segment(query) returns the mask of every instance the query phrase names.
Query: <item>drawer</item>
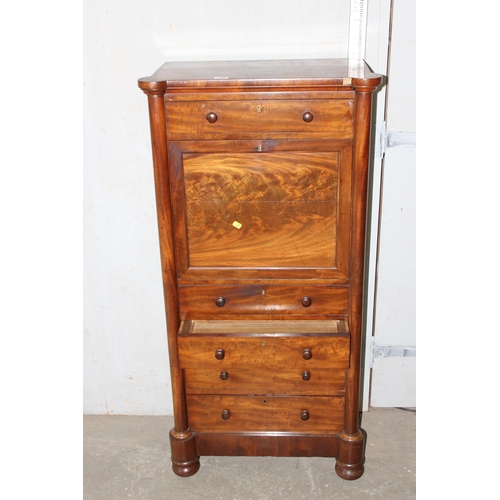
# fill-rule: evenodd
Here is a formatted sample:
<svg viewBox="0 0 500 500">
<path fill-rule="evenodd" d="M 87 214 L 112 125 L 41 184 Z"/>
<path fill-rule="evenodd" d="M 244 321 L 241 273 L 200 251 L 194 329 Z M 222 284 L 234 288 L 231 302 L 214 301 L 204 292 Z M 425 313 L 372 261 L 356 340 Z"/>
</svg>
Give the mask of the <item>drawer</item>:
<svg viewBox="0 0 500 500">
<path fill-rule="evenodd" d="M 222 396 L 187 395 L 187 402 L 189 427 L 196 432 L 239 432 L 243 431 L 266 432 L 285 432 L 314 434 L 327 433 L 337 433 L 342 431 L 345 401 L 343 397 L 280 397 L 268 396 L 264 397 L 254 396 Z"/>
<path fill-rule="evenodd" d="M 185 385 L 187 394 L 257 394 L 268 395 L 272 394 L 279 395 L 343 395 L 345 391 L 345 369 L 334 369 L 310 368 L 305 366 L 301 368 L 289 369 L 284 367 L 277 369 L 275 363 L 270 363 L 268 367 L 250 368 L 241 367 L 227 368 L 222 361 L 219 366 L 209 369 L 185 369 Z"/>
<path fill-rule="evenodd" d="M 208 285 L 192 286 L 179 286 L 179 303 L 181 320 L 187 319 L 236 318 L 242 315 L 250 315 L 273 318 L 273 316 L 296 317 L 322 316 L 327 317 L 338 315 L 345 315 L 347 311 L 348 291 L 347 287 L 337 286 L 298 286 L 294 287 L 277 285 L 267 286 L 256 285 L 246 286 L 212 286 Z"/>
<path fill-rule="evenodd" d="M 265 138 L 275 138 L 286 137 L 290 134 L 297 134 L 304 138 L 326 138 L 349 139 L 353 138 L 353 101 L 349 99 L 313 100 L 277 100 L 166 102 L 167 139 L 172 140 L 189 140 L 260 137 Z"/>
<path fill-rule="evenodd" d="M 283 335 L 279 334 L 255 335 L 238 334 L 235 328 L 235 335 L 218 334 L 196 335 L 187 335 L 179 334 L 178 339 L 178 346 L 180 367 L 186 369 L 203 369 L 208 368 L 218 374 L 225 369 L 231 374 L 233 369 L 245 369 L 254 370 L 263 368 L 267 370 L 297 370 L 298 374 L 308 371 L 312 372 L 317 369 L 339 369 L 343 370 L 349 368 L 350 337 L 347 333 L 316 335 Z"/>
</svg>

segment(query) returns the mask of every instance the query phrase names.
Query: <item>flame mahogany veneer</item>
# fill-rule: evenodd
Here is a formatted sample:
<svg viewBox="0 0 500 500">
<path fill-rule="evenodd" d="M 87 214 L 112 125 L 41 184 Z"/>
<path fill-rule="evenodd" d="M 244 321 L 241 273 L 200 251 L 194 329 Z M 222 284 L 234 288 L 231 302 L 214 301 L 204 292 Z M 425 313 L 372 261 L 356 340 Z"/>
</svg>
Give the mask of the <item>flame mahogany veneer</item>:
<svg viewBox="0 0 500 500">
<path fill-rule="evenodd" d="M 345 59 L 313 60 L 201 62 L 167 62 L 150 77 L 139 79 L 139 86 L 148 96 L 175 423 L 170 435 L 173 471 L 182 477 L 197 473 L 202 455 L 275 456 L 318 456 L 335 458 L 338 476 L 355 480 L 363 474 L 365 436 L 359 421 L 360 369 L 364 253 L 372 94 L 383 79 L 363 64 L 353 72 Z"/>
</svg>

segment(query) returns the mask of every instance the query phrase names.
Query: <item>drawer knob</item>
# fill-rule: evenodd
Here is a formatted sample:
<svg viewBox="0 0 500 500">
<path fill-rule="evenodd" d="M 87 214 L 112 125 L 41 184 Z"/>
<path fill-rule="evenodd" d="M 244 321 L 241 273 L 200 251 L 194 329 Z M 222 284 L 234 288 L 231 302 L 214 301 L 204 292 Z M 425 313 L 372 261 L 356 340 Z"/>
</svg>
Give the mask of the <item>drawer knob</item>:
<svg viewBox="0 0 500 500">
<path fill-rule="evenodd" d="M 304 122 L 308 123 L 312 122 L 313 118 L 313 117 L 312 113 L 308 111 L 303 114 L 303 118 Z"/>
<path fill-rule="evenodd" d="M 305 370 L 302 374 L 302 378 L 305 382 L 306 381 L 310 380 L 311 374 L 310 376 L 310 372 L 306 371 Z"/>
<path fill-rule="evenodd" d="M 220 379 L 222 380 L 226 380 L 228 379 L 228 375 L 227 371 L 222 371 L 220 374 Z"/>
<path fill-rule="evenodd" d="M 225 304 L 225 298 L 221 296 L 215 300 L 215 304 L 219 307 L 223 307 Z"/>
<path fill-rule="evenodd" d="M 212 112 L 211 112 L 207 114 L 206 118 L 209 123 L 214 123 L 217 121 L 218 117 L 216 113 Z"/>
<path fill-rule="evenodd" d="M 310 298 L 311 297 L 305 296 L 301 299 L 301 303 L 303 307 L 308 307 L 310 306 L 312 302 Z"/>
<path fill-rule="evenodd" d="M 221 414 L 222 419 L 227 420 L 230 418 L 230 411 L 228 410 L 223 410 Z"/>
<path fill-rule="evenodd" d="M 304 349 L 302 355 L 303 359 L 308 360 L 310 360 L 312 357 L 312 351 L 309 349 Z"/>
<path fill-rule="evenodd" d="M 225 355 L 225 353 L 224 349 L 217 349 L 215 353 L 215 355 L 216 359 L 220 360 L 224 359 Z"/>
<path fill-rule="evenodd" d="M 309 420 L 310 416 L 308 411 L 307 410 L 303 410 L 301 413 L 301 419 L 304 421 Z"/>
</svg>

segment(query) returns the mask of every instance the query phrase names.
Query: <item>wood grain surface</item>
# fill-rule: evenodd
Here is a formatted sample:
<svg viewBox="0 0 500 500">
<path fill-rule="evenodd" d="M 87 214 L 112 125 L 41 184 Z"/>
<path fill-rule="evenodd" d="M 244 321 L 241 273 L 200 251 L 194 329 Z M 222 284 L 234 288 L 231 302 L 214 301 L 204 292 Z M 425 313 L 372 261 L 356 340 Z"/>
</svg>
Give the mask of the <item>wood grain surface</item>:
<svg viewBox="0 0 500 500">
<path fill-rule="evenodd" d="M 337 316 L 343 316 L 347 313 L 348 301 L 348 288 L 344 286 L 309 286 L 265 285 L 229 285 L 221 286 L 201 285 L 179 286 L 179 305 L 181 319 L 248 319 L 249 315 L 256 319 L 282 319 L 294 317 L 298 319 L 305 318 L 325 319 Z M 301 303 L 304 297 L 308 297 L 311 302 L 311 306 L 305 307 Z M 218 297 L 224 298 L 224 304 L 221 308 L 215 304 Z"/>
<path fill-rule="evenodd" d="M 371 84 L 374 88 L 381 83 L 381 75 L 375 74 L 362 60 L 359 64 L 360 76 L 356 78 L 350 78 L 352 61 L 345 58 L 325 58 L 321 59 L 223 61 L 169 61 L 162 65 L 153 75 L 139 79 L 139 86 L 146 92 L 161 88 L 166 92 L 182 89 L 192 92 L 202 90 L 206 92 L 212 89 L 239 90 L 244 89 L 248 91 L 265 87 L 271 87 L 280 91 L 287 88 L 292 88 L 297 91 L 307 87 L 313 90 L 339 88 L 335 90 L 351 89 L 353 84 Z"/>
<path fill-rule="evenodd" d="M 352 140 L 226 141 L 215 140 L 211 141 L 170 141 L 169 146 L 169 166 L 171 173 L 172 206 L 174 211 L 176 254 L 179 284 L 200 283 L 204 280 L 214 283 L 218 280 L 261 279 L 271 280 L 288 279 L 330 279 L 337 284 L 346 284 L 348 279 L 349 238 L 351 209 L 350 204 L 352 168 Z M 213 259 L 213 266 L 195 266 L 189 254 L 192 249 L 188 226 L 188 199 L 186 193 L 191 190 L 186 184 L 185 160 L 194 161 L 199 158 L 197 165 L 192 164 L 193 182 L 198 173 L 203 176 L 203 159 L 212 157 L 223 158 L 229 164 L 231 156 L 244 159 L 243 170 L 235 172 L 242 186 L 260 185 L 263 180 L 283 180 L 285 187 L 275 184 L 268 189 L 263 185 L 259 193 L 241 200 L 240 205 L 253 206 L 261 204 L 260 223 L 265 222 L 274 232 L 279 232 L 279 221 L 275 221 L 263 208 L 267 205 L 279 204 L 284 212 L 291 231 L 297 228 L 305 236 L 311 236 L 308 243 L 310 247 L 318 246 L 316 256 L 298 235 L 282 233 L 288 244 L 299 247 L 299 255 L 291 248 L 280 248 L 280 242 L 273 243 L 266 234 L 260 234 L 266 249 L 274 252 L 275 261 L 268 260 L 270 266 L 251 265 L 259 245 L 250 246 L 255 243 L 243 234 L 245 245 L 241 246 L 241 232 L 256 231 L 257 227 L 252 228 L 247 225 L 254 215 L 250 212 L 246 225 L 225 213 L 216 213 L 220 221 L 210 220 L 211 227 L 199 232 L 199 243 L 194 242 L 195 251 L 210 254 L 208 239 L 214 240 L 219 259 Z M 315 188 L 314 180 L 305 181 L 302 175 L 310 171 L 311 165 L 323 175 L 332 176 L 334 185 L 322 189 L 323 198 L 318 201 L 311 199 Z M 214 183 L 224 171 L 217 172 L 217 163 L 212 162 L 213 177 L 210 184 L 202 187 L 197 184 L 196 189 L 203 189 L 197 199 L 199 205 L 208 204 L 210 190 L 219 190 Z M 224 233 L 228 237 L 233 238 L 239 248 L 240 260 L 233 259 L 234 267 L 226 263 L 226 253 L 232 252 L 231 248 L 225 249 L 219 240 Z M 310 208 L 305 214 L 309 221 L 301 225 L 285 210 L 293 204 Z M 324 227 L 320 227 L 319 217 L 326 214 L 318 206 L 331 206 L 328 224 L 334 224 L 333 240 L 327 238 Z M 312 255 L 317 262 L 329 247 L 333 251 L 321 265 L 303 266 L 301 255 Z M 231 170 L 226 178 L 228 195 L 241 196 L 230 187 Z M 288 176 L 293 175 L 295 171 L 300 178 L 291 182 L 291 187 L 287 187 Z M 284 162 L 281 172 L 279 162 L 275 173 L 273 159 Z M 254 167 L 260 164 L 266 168 L 260 168 L 258 176 Z M 251 167 L 247 176 L 244 169 L 246 164 Z M 303 187 L 305 191 L 303 199 L 299 192 Z M 204 212 L 198 213 L 196 207 L 191 207 L 200 217 Z M 336 198 L 328 202 L 328 195 L 332 195 Z M 265 261 L 264 257 L 259 257 L 256 263 Z M 231 206 L 238 207 L 238 198 Z M 280 255 L 284 256 L 285 261 L 279 262 Z M 293 159 L 301 162 L 294 166 Z M 230 203 L 227 199 L 219 203 Z M 214 224 L 219 226 L 217 234 Z"/>
<path fill-rule="evenodd" d="M 232 433 L 221 433 L 212 432 L 208 433 L 196 432 L 196 449 L 201 456 L 209 455 L 222 456 L 255 456 L 310 457 L 336 457 L 338 453 L 338 434 L 293 434 L 289 433 L 283 434 L 273 432 L 267 433 L 252 432 Z"/>
<path fill-rule="evenodd" d="M 344 397 L 325 397 L 291 396 L 283 397 L 269 396 L 261 397 L 257 396 L 193 395 L 187 395 L 188 413 L 190 427 L 193 431 L 216 432 L 254 431 L 265 432 L 286 432 L 316 434 L 327 433 L 331 434 L 340 432 L 343 428 L 344 406 Z M 222 410 L 227 410 L 231 413 L 229 419 L 225 420 L 221 417 Z M 304 410 L 309 412 L 309 420 L 301 420 L 301 414 Z"/>
<path fill-rule="evenodd" d="M 285 138 L 289 133 L 304 138 L 324 138 L 351 139 L 353 135 L 353 114 L 354 107 L 352 99 L 339 99 L 331 100 L 318 99 L 314 100 L 272 100 L 238 101 L 215 101 L 167 102 L 167 136 L 169 140 L 229 139 L 253 137 L 257 135 L 262 138 Z M 207 120 L 208 113 L 216 113 L 217 119 L 213 124 Z M 312 121 L 306 123 L 303 118 L 305 112 L 311 113 L 313 117 Z"/>
<path fill-rule="evenodd" d="M 319 334 L 333 334 L 338 333 L 345 334 L 349 333 L 347 321 L 337 320 L 317 320 L 313 321 L 307 320 L 241 320 L 236 322 L 229 320 L 198 320 L 194 321 L 182 321 L 179 330 L 179 334 L 183 335 L 192 334 L 240 334 L 263 335 L 270 334 L 275 335 L 282 334 L 286 335 L 291 334 L 306 334 L 310 335 Z"/>
<path fill-rule="evenodd" d="M 270 362 L 269 366 L 261 368 L 226 368 L 222 361 L 219 368 L 207 369 L 185 369 L 186 394 L 224 394 L 299 395 L 343 395 L 345 391 L 345 370 L 339 369 L 311 369 L 306 366 L 305 360 L 303 366 L 292 369 L 285 367 L 277 370 L 275 363 Z M 303 375 L 306 371 L 308 379 L 304 380 Z M 220 377 L 224 371 L 225 380 Z"/>
<path fill-rule="evenodd" d="M 189 261 L 192 266 L 205 267 L 235 267 L 244 263 L 245 267 L 311 267 L 333 265 L 336 255 L 336 241 L 338 186 L 338 155 L 334 153 L 308 153 L 289 152 L 258 154 L 247 153 L 184 155 L 184 180 L 187 209 L 187 225 L 189 248 Z"/>
<path fill-rule="evenodd" d="M 320 335 L 306 335 L 248 336 L 210 335 L 179 335 L 179 361 L 182 368 L 198 369 L 203 368 L 219 370 L 238 368 L 245 368 L 274 367 L 303 370 L 324 369 L 346 369 L 349 365 L 349 352 L 350 338 L 348 334 Z M 224 350 L 224 358 L 220 360 L 215 357 L 215 352 L 220 349 Z M 312 355 L 311 359 L 304 359 L 303 354 L 304 349 L 309 349 Z"/>
</svg>

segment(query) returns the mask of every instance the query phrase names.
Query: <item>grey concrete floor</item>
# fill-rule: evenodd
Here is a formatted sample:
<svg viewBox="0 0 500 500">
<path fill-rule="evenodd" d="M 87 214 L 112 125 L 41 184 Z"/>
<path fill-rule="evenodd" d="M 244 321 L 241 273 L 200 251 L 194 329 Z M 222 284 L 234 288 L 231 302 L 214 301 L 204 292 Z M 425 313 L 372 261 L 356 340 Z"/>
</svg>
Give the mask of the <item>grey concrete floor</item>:
<svg viewBox="0 0 500 500">
<path fill-rule="evenodd" d="M 201 457 L 201 467 L 197 474 L 188 478 L 180 478 L 173 473 L 171 467 L 168 434 L 173 425 L 173 417 L 86 415 L 83 420 L 84 453 L 83 462 L 84 500 L 197 500 L 204 499 L 217 500 L 328 499 L 351 500 L 403 500 L 416 498 L 416 413 L 395 408 L 373 408 L 363 414 L 362 425 L 367 434 L 365 474 L 357 481 L 346 481 L 339 478 L 334 471 L 335 460 L 324 458 L 226 457 Z"/>
</svg>

